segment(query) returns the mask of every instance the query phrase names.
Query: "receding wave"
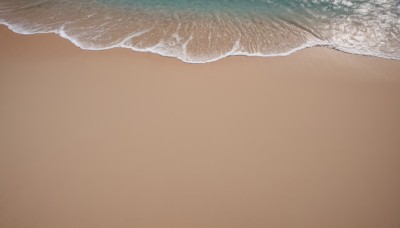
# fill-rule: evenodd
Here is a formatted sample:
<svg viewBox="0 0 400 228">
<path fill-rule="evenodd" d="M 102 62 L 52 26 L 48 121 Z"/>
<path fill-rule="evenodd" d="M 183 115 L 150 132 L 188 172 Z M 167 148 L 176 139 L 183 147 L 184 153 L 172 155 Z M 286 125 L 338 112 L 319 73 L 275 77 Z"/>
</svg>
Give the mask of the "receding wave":
<svg viewBox="0 0 400 228">
<path fill-rule="evenodd" d="M 151 52 L 166 56 L 176 57 L 186 62 L 199 63 L 214 61 L 230 55 L 269 56 L 278 56 L 287 55 L 303 48 L 315 46 L 325 46 L 352 53 L 395 59 L 400 59 L 400 5 L 398 0 L 252 0 L 0 0 L 0 23 L 5 24 L 15 32 L 24 34 L 45 33 L 56 33 L 84 49 L 97 50 L 122 47 L 144 52 Z"/>
</svg>

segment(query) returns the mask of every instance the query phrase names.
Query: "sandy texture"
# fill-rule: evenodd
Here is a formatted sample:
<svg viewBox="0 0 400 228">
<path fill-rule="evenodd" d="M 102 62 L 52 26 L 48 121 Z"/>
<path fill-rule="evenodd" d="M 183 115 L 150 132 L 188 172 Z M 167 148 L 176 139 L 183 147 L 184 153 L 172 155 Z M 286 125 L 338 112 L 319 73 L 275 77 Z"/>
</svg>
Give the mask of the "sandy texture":
<svg viewBox="0 0 400 228">
<path fill-rule="evenodd" d="M 209 64 L 186 64 L 174 59 L 120 49 L 104 51 L 83 51 L 55 35 L 17 35 L 1 26 L 0 33 L 0 228 L 33 228 L 109 228 L 113 227 L 130 228 L 195 228 L 266 228 L 326 228 L 399 228 L 400 222 L 400 61 L 350 55 L 323 48 L 307 49 L 288 57 L 265 58 L 231 57 Z"/>
</svg>

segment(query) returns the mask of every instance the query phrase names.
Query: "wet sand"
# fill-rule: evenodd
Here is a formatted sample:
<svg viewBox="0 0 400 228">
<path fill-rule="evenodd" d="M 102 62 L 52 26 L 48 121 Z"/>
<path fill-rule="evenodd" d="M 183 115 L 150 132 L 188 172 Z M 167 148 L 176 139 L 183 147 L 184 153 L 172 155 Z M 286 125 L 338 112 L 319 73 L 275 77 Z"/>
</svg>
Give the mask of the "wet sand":
<svg viewBox="0 0 400 228">
<path fill-rule="evenodd" d="M 400 227 L 400 61 L 353 55 L 323 48 L 306 49 L 287 57 L 264 58 L 248 57 L 229 57 L 210 64 L 187 64 L 175 59 L 121 49 L 102 51 L 83 51 L 64 39 L 48 34 L 26 36 L 13 33 L 2 26 L 0 30 L 0 227 L 33 228 L 75 227 L 92 228 L 128 227 L 183 228 L 201 227 L 232 228 L 284 227 L 303 228 L 337 227 L 388 228 Z"/>
</svg>

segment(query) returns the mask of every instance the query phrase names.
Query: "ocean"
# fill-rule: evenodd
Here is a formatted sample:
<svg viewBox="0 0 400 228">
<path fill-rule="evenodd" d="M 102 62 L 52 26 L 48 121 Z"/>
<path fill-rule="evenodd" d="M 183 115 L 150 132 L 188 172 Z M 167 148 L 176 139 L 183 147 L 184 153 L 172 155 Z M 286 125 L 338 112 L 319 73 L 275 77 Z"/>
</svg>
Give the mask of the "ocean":
<svg viewBox="0 0 400 228">
<path fill-rule="evenodd" d="M 394 0 L 0 0 L 0 23 L 6 25 L 15 32 L 23 34 L 48 33 L 55 33 L 69 40 L 82 49 L 100 50 L 118 47 L 128 48 L 136 51 L 156 53 L 165 56 L 175 57 L 189 63 L 202 63 L 214 61 L 232 55 L 261 56 L 284 56 L 305 48 L 316 46 L 323 46 L 350 53 L 394 59 L 400 59 L 400 0 Z"/>
</svg>

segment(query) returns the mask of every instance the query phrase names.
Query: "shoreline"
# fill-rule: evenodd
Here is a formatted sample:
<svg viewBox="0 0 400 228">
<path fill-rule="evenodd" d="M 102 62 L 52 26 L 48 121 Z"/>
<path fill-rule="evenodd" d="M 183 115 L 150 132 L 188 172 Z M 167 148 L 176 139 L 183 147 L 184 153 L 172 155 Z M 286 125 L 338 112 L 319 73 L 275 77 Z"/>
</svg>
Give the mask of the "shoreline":
<svg viewBox="0 0 400 228">
<path fill-rule="evenodd" d="M 232 56 L 206 64 L 187 64 L 177 59 L 120 48 L 101 51 L 86 51 L 53 34 L 19 35 L 0 25 L 0 227 L 61 228 L 81 227 L 92 228 L 127 227 L 177 228 L 216 227 L 220 228 L 271 227 L 305 228 L 316 227 L 366 228 L 395 227 L 400 223 L 400 166 L 400 61 L 349 54 L 321 47 L 305 49 L 285 57 L 254 57 Z"/>
<path fill-rule="evenodd" d="M 66 35 L 64 31 L 54 31 L 34 33 L 28 32 L 18 31 L 18 29 L 12 28 L 16 25 L 12 25 L 5 22 L 0 22 L 0 26 L 4 26 L 8 29 L 17 34 L 22 35 L 40 35 L 44 34 L 51 35 L 55 35 L 59 37 L 67 40 L 73 44 L 77 47 L 83 50 L 90 51 L 102 51 L 109 50 L 117 48 L 121 48 L 130 50 L 135 52 L 144 53 L 148 53 L 158 55 L 162 57 L 174 58 L 186 63 L 193 64 L 202 64 L 215 62 L 223 59 L 229 57 L 259 57 L 263 58 L 284 57 L 292 55 L 297 52 L 307 49 L 312 48 L 326 48 L 348 54 L 370 57 L 381 58 L 391 60 L 395 60 L 400 61 L 399 59 L 392 57 L 387 57 L 383 56 L 375 55 L 371 53 L 360 53 L 342 48 L 332 46 L 328 44 L 319 43 L 308 43 L 284 53 L 272 54 L 250 53 L 240 52 L 234 53 L 238 50 L 233 50 L 229 53 L 227 53 L 217 58 L 202 62 L 187 61 L 183 57 L 172 55 L 165 54 L 151 50 L 145 50 L 139 49 L 121 44 L 123 41 L 120 43 L 109 47 L 101 48 L 86 48 L 81 44 L 77 41 Z"/>
<path fill-rule="evenodd" d="M 201 65 L 210 65 L 224 63 L 234 61 L 238 61 L 253 62 L 257 64 L 269 62 L 269 66 L 275 67 L 277 71 L 288 65 L 292 65 L 291 63 L 301 66 L 302 58 L 306 58 L 305 61 L 313 61 L 314 63 L 319 61 L 319 57 L 323 57 L 322 63 L 324 68 L 330 68 L 331 72 L 323 72 L 333 77 L 333 75 L 341 77 L 349 73 L 343 68 L 358 68 L 353 70 L 358 70 L 362 66 L 367 68 L 362 72 L 353 72 L 357 77 L 363 73 L 366 79 L 381 79 L 383 78 L 396 81 L 400 79 L 400 75 L 397 70 L 400 70 L 400 62 L 399 60 L 367 55 L 354 54 L 332 48 L 322 47 L 312 47 L 306 48 L 296 51 L 291 54 L 283 56 L 274 56 L 270 57 L 231 55 L 215 61 L 203 64 L 189 63 L 175 57 L 164 56 L 157 53 L 136 51 L 128 48 L 118 47 L 101 50 L 92 50 L 82 49 L 67 38 L 62 37 L 58 34 L 54 33 L 24 34 L 17 33 L 10 29 L 5 25 L 0 25 L 0 33 L 9 36 L 7 42 L 11 39 L 20 39 L 30 40 L 30 42 L 34 42 L 36 47 L 41 46 L 45 47 L 47 41 L 58 49 L 67 50 L 70 54 L 79 55 L 79 52 L 85 55 L 102 56 L 109 54 L 116 55 L 131 55 L 136 58 L 141 56 L 142 58 L 160 60 L 176 64 L 184 64 L 193 65 L 193 69 L 199 69 Z M 330 66 L 329 60 L 334 61 L 344 72 L 332 72 L 337 70 L 335 65 Z M 293 72 L 285 72 L 291 75 L 296 74 Z M 314 69 L 308 69 L 308 71 L 313 70 L 319 71 L 318 68 Z M 316 74 L 316 72 L 308 72 L 312 74 Z M 338 60 L 343 58 L 343 62 Z M 4 54 L 3 58 L 8 57 Z"/>
</svg>

